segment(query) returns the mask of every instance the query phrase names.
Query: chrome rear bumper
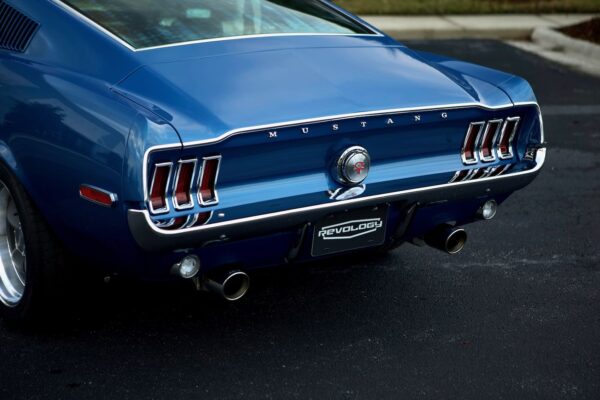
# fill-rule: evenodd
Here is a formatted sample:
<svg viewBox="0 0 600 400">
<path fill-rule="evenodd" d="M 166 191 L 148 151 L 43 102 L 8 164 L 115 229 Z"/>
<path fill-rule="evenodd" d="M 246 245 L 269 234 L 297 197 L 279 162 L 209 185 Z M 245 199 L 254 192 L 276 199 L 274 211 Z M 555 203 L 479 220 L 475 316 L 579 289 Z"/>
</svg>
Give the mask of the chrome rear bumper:
<svg viewBox="0 0 600 400">
<path fill-rule="evenodd" d="M 526 187 L 537 175 L 545 162 L 546 148 L 539 148 L 535 157 L 535 166 L 531 169 L 510 174 L 469 181 L 463 181 L 357 198 L 265 214 L 175 231 L 160 229 L 153 223 L 147 210 L 128 210 L 128 221 L 133 237 L 142 249 L 149 251 L 171 250 L 202 247 L 211 242 L 225 240 L 238 240 L 297 228 L 308 222 L 317 220 L 331 213 L 351 208 L 395 202 L 414 203 L 426 203 L 499 196 Z"/>
</svg>

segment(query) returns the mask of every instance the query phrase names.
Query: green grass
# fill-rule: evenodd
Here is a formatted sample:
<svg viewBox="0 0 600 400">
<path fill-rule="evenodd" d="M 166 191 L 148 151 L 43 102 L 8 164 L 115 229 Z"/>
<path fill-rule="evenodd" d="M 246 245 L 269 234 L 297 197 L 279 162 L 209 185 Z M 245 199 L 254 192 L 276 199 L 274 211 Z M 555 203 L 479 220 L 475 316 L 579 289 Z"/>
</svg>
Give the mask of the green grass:
<svg viewBox="0 0 600 400">
<path fill-rule="evenodd" d="M 511 13 L 595 13 L 600 12 L 600 0 L 333 0 L 338 4 L 355 13 L 365 15 L 389 14 L 408 15 L 462 14 Z"/>
</svg>

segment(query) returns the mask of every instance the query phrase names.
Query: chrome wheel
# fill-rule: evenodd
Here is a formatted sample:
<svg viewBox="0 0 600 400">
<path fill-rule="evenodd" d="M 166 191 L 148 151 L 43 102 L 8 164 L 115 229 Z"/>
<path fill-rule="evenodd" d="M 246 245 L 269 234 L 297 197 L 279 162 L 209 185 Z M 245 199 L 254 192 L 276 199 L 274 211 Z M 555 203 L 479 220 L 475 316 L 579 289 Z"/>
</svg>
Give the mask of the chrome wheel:
<svg viewBox="0 0 600 400">
<path fill-rule="evenodd" d="M 26 254 L 24 237 L 17 207 L 11 194 L 8 188 L 4 183 L 0 181 L 0 301 L 8 307 L 15 307 L 21 300 L 24 293 L 26 282 Z"/>
</svg>

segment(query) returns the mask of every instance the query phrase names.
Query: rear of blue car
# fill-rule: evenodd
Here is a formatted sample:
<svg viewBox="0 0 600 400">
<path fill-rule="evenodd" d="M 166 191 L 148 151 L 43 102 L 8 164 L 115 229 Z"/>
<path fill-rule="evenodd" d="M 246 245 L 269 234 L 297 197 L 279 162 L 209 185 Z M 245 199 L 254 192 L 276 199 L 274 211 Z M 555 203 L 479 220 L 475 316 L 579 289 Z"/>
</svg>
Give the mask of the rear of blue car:
<svg viewBox="0 0 600 400">
<path fill-rule="evenodd" d="M 491 220 L 507 196 L 530 183 L 544 164 L 545 152 L 542 118 L 530 85 L 520 78 L 486 68 L 409 49 L 325 0 L 190 0 L 169 2 L 150 0 L 142 9 L 135 1 L 47 0 L 40 2 L 26 1 L 22 13 L 1 0 L 0 26 L 14 16 L 26 22 L 28 41 L 2 59 L 1 81 L 12 93 L 0 99 L 4 118 L 0 172 L 0 220 L 6 215 L 6 227 L 0 222 L 0 236 L 5 235 L 11 251 L 3 251 L 0 266 L 0 310 L 10 319 L 24 319 L 40 311 L 45 298 L 56 297 L 66 252 L 115 272 L 156 279 L 184 278 L 193 280 L 197 288 L 213 290 L 228 300 L 239 300 L 247 290 L 249 269 L 301 262 L 371 249 L 390 250 L 403 243 L 426 244 L 452 254 L 461 251 L 467 240 L 465 225 L 478 220 Z M 32 110 L 41 111 L 39 120 L 29 118 Z"/>
</svg>

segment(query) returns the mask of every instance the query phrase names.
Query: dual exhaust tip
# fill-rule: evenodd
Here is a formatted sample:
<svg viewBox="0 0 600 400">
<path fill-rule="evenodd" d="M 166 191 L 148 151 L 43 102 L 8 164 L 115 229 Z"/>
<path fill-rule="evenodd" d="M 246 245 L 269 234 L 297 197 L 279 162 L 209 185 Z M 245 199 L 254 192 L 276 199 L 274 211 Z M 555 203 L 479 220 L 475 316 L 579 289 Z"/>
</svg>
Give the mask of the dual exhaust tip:
<svg viewBox="0 0 600 400">
<path fill-rule="evenodd" d="M 429 233 L 425 237 L 425 243 L 430 246 L 450 254 L 456 254 L 463 250 L 466 244 L 468 236 L 466 231 L 460 227 L 453 226 L 449 224 L 442 224 Z M 476 214 L 477 217 L 483 220 L 491 220 L 497 215 L 498 205 L 495 200 L 491 199 L 481 205 Z"/>
<path fill-rule="evenodd" d="M 230 271 L 207 279 L 203 282 L 206 289 L 218 295 L 224 299 L 231 302 L 237 301 L 243 298 L 248 291 L 250 284 L 250 278 L 245 272 L 237 270 L 235 271 Z"/>
<path fill-rule="evenodd" d="M 449 254 L 456 254 L 463 250 L 466 244 L 468 235 L 466 231 L 462 228 L 445 224 L 439 226 L 431 232 L 425 236 L 425 241 L 427 245 L 445 252 Z"/>
<path fill-rule="evenodd" d="M 231 302 L 240 300 L 247 294 L 250 284 L 250 277 L 244 272 L 239 270 L 235 270 L 223 272 L 207 277 L 199 277 L 200 267 L 200 261 L 198 257 L 194 255 L 189 255 L 173 266 L 173 272 L 185 279 L 193 279 L 198 289 L 211 291 L 226 300 Z M 456 254 L 463 250 L 466 244 L 468 236 L 466 231 L 462 228 L 446 224 L 439 226 L 425 236 L 425 243 L 430 246 L 450 254 Z M 495 216 L 497 208 L 496 202 L 492 200 L 485 203 L 480 209 L 478 213 L 481 218 L 489 220 Z"/>
<path fill-rule="evenodd" d="M 199 276 L 201 263 L 198 257 L 194 255 L 187 255 L 179 262 L 173 266 L 173 273 L 178 275 L 184 279 L 192 279 L 196 285 L 197 289 L 202 290 L 210 291 L 231 302 L 239 300 L 245 296 L 248 291 L 250 284 L 250 278 L 245 272 L 238 270 L 227 271 L 208 276 Z"/>
</svg>

